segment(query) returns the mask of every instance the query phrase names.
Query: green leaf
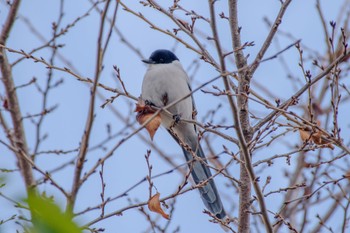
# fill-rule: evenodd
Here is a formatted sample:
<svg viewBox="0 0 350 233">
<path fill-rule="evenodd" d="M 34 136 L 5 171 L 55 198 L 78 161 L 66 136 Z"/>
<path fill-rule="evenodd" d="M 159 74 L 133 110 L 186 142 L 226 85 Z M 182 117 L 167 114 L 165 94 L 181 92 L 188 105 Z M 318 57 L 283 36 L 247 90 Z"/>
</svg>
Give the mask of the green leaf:
<svg viewBox="0 0 350 233">
<path fill-rule="evenodd" d="M 30 192 L 27 201 L 32 217 L 32 223 L 33 225 L 29 231 L 31 233 L 61 233 L 65 232 L 74 233 L 82 233 L 82 231 L 72 219 L 70 215 L 62 212 L 60 208 L 56 205 L 52 199 L 44 198 L 46 197 L 41 196 L 34 192 Z"/>
</svg>

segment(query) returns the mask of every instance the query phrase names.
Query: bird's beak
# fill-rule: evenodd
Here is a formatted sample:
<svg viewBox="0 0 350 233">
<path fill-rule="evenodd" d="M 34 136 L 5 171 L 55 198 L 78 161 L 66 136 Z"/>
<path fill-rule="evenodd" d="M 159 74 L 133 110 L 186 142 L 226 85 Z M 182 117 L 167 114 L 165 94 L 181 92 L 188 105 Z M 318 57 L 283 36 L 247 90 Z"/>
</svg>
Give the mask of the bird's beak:
<svg viewBox="0 0 350 233">
<path fill-rule="evenodd" d="M 149 59 L 144 59 L 141 61 L 147 64 L 154 64 L 155 62 L 153 60 Z"/>
</svg>

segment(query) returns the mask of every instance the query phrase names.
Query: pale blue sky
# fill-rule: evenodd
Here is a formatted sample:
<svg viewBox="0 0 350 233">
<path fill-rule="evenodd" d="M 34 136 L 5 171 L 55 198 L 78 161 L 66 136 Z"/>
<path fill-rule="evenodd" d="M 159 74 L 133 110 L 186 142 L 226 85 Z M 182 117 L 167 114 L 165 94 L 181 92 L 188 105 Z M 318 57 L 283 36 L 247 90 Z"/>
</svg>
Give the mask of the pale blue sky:
<svg viewBox="0 0 350 233">
<path fill-rule="evenodd" d="M 69 74 L 55 71 L 53 79 L 63 78 L 65 84 L 51 92 L 48 106 L 58 104 L 59 108 L 45 119 L 43 130 L 50 135 L 42 145 L 42 150 L 60 149 L 69 150 L 77 148 L 83 131 L 89 100 L 89 89 Z M 135 136 L 122 145 L 105 164 L 106 197 L 118 195 L 147 175 L 147 169 L 144 155 L 151 146 L 142 142 Z M 99 15 L 93 10 L 90 16 L 82 20 L 64 36 L 58 39 L 58 43 L 66 44 L 59 52 L 76 67 L 81 76 L 93 78 L 95 67 L 96 45 L 99 23 Z M 153 30 L 139 19 L 120 9 L 116 24 L 128 40 L 147 57 L 158 48 L 176 48 L 175 52 L 186 69 L 197 56 L 183 46 L 175 43 L 173 39 Z M 287 10 L 280 29 L 291 34 L 307 46 L 323 54 L 325 50 L 323 30 L 315 7 L 316 1 L 294 0 Z M 104 69 L 100 81 L 114 88 L 116 80 L 112 77 L 114 64 L 120 68 L 123 80 L 128 91 L 135 96 L 139 96 L 143 75 L 146 69 L 140 58 L 122 43 L 116 34 L 113 34 L 104 63 Z M 256 45 L 243 51 L 250 55 L 249 62 L 253 59 L 268 33 L 268 29 L 263 21 L 264 16 L 273 21 L 279 10 L 280 2 L 276 0 L 248 0 L 239 2 L 239 20 L 242 27 L 242 41 L 254 41 Z M 220 227 L 207 221 L 208 217 L 201 213 L 204 207 L 196 190 L 177 197 L 175 214 L 170 229 L 180 226 L 180 232 L 220 232 Z M 19 14 L 26 17 L 46 39 L 51 38 L 51 22 L 57 21 L 59 1 L 32 0 L 22 1 Z M 286 82 L 284 68 L 276 60 L 262 64 L 253 78 L 270 90 L 277 98 L 286 99 L 293 93 L 290 82 Z M 120 217 L 112 217 L 93 226 L 106 228 L 105 232 L 142 232 L 149 227 L 144 217 L 135 209 L 127 211 Z M 96 119 L 91 139 L 91 145 L 95 145 L 106 137 L 105 125 L 110 122 L 114 133 L 123 128 L 123 123 L 114 116 L 108 108 L 103 109 L 98 107 L 102 102 L 97 100 Z M 21 20 L 17 20 L 8 42 L 9 47 L 28 51 L 43 44 L 28 28 Z M 40 84 L 46 83 L 47 71 L 43 65 L 27 60 L 15 67 L 13 71 L 16 84 L 23 84 L 35 76 Z M 80 190 L 76 209 L 80 210 L 99 203 L 100 182 L 98 175 L 94 175 Z M 23 114 L 39 112 L 41 105 L 41 99 L 33 86 L 18 91 Z M 180 149 L 164 129 L 160 129 L 155 136 L 155 143 L 162 149 L 174 155 L 176 163 L 182 164 L 184 160 Z M 87 1 L 65 1 L 65 13 L 62 25 L 66 25 L 85 13 L 92 5 Z M 153 181 L 163 197 L 174 192 L 183 179 L 180 173 L 175 172 Z M 200 121 L 208 110 L 214 109 L 220 101 L 224 103 L 224 98 L 218 99 L 197 91 L 195 97 Z M 169 27 L 170 20 L 149 8 L 141 7 L 138 1 L 126 1 L 129 7 L 133 7 L 162 27 Z M 18 175 L 6 174 L 7 186 L 0 191 L 16 198 L 23 198 L 23 184 Z M 43 155 L 39 157 L 38 163 L 41 168 L 48 170 L 57 166 L 57 161 L 68 161 L 74 157 L 76 153 L 65 155 Z M 336 20 L 343 1 L 321 1 L 326 21 Z M 289 168 L 284 161 L 278 161 L 263 175 L 261 180 L 265 180 L 267 174 L 275 174 L 282 179 L 271 184 L 270 189 L 287 186 L 282 177 L 281 167 Z M 216 71 L 210 66 L 200 61 L 201 65 L 193 82 L 193 87 L 217 75 Z M 226 180 L 222 177 L 217 177 L 216 181 L 222 193 L 224 204 L 234 202 L 237 210 L 238 195 L 225 187 Z M 302 80 L 297 51 L 293 48 L 286 52 L 285 56 L 294 74 Z M 169 170 L 170 166 L 161 159 L 154 150 L 151 157 L 154 175 Z M 144 183 L 129 193 L 129 198 L 133 200 L 146 201 L 148 196 L 148 184 Z M 229 30 L 227 22 L 220 22 L 219 32 L 223 47 L 232 50 Z M 14 157 L 0 144 L 1 167 L 16 168 Z M 65 188 L 70 189 L 71 185 L 72 169 L 66 169 L 53 176 Z M 133 122 L 135 115 L 127 109 L 129 102 L 121 97 L 112 104 Z M 208 17 L 207 2 L 198 5 L 199 1 L 181 1 L 184 6 L 192 8 Z M 28 143 L 31 150 L 35 139 L 33 126 L 28 119 L 25 124 Z M 127 198 L 122 198 L 107 207 L 106 213 L 113 211 L 128 205 Z M 283 145 L 273 145 L 267 150 L 258 155 L 264 157 L 284 151 Z M 48 193 L 56 195 L 55 200 L 64 206 L 64 198 L 48 184 L 41 187 Z M 280 199 L 275 196 L 266 199 L 268 207 L 275 212 L 280 205 Z M 89 153 L 87 166 L 91 166 L 105 151 L 98 150 Z M 228 109 L 221 109 L 215 121 L 226 117 L 228 126 L 232 121 Z M 83 224 L 98 216 L 98 211 L 79 218 L 79 222 Z M 7 223 L 0 227 L 1 232 L 14 232 L 15 223 Z M 219 14 L 222 10 L 228 15 L 226 1 L 217 1 Z M 0 23 L 2 26 L 6 13 L 4 1 L 1 0 Z M 279 36 L 279 45 L 283 48 L 294 42 Z M 14 210 L 9 203 L 0 198 L 0 204 L 3 210 Z M 217 153 L 221 151 L 223 142 L 217 139 L 212 142 Z M 35 54 L 35 56 L 49 58 L 51 52 L 46 49 Z M 238 165 L 234 164 L 230 169 L 235 178 L 239 178 Z M 272 55 L 279 50 L 273 44 L 268 51 L 267 56 Z M 13 212 L 0 211 L 0 219 L 9 217 Z M 266 110 L 256 105 L 255 111 L 260 114 L 265 114 Z M 298 143 L 298 135 L 290 135 L 291 143 Z M 231 144 L 225 143 L 235 153 L 238 148 Z M 208 27 L 200 23 L 202 32 L 208 32 Z M 108 143 L 109 148 L 123 137 L 118 137 L 115 141 Z M 66 66 L 58 58 L 56 65 L 61 67 Z M 18 56 L 9 53 L 10 60 L 14 61 Z M 222 87 L 221 80 L 212 84 Z M 167 220 L 157 219 L 163 226 Z M 231 62 L 227 69 L 235 70 Z M 108 99 L 112 93 L 103 92 Z M 0 92 L 3 96 L 3 86 L 0 84 Z M 209 51 L 215 52 L 214 47 L 208 47 Z M 0 138 L 5 139 L 1 130 Z M 228 135 L 234 132 L 225 131 Z M 238 216 L 235 211 L 232 216 Z M 148 136 L 143 130 L 142 134 Z"/>
</svg>

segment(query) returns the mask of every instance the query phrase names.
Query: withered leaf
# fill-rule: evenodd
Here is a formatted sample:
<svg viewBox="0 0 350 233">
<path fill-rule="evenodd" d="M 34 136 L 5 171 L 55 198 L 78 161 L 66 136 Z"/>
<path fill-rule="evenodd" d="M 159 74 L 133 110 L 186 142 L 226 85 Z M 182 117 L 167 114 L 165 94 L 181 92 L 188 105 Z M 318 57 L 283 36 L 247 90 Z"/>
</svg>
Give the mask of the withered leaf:
<svg viewBox="0 0 350 233">
<path fill-rule="evenodd" d="M 307 131 L 300 129 L 299 130 L 300 136 L 303 141 L 306 141 L 310 139 L 310 133 Z"/>
<path fill-rule="evenodd" d="M 161 123 L 161 118 L 159 114 L 153 118 L 145 127 L 149 134 L 151 138 L 152 141 L 155 134 Z M 150 118 L 153 117 L 153 114 L 138 114 L 137 118 L 138 122 L 142 125 L 145 122 Z"/>
<path fill-rule="evenodd" d="M 334 148 L 334 147 L 330 142 L 330 141 L 326 139 L 324 134 L 320 131 L 317 131 L 319 132 L 313 134 L 312 136 L 312 140 L 313 140 L 315 144 L 319 145 L 323 145 L 321 146 L 329 148 L 333 150 Z"/>
<path fill-rule="evenodd" d="M 160 193 L 156 193 L 156 194 L 152 196 L 148 202 L 148 207 L 150 211 L 155 212 L 159 214 L 164 218 L 168 220 L 170 220 L 170 216 L 164 212 L 162 208 L 161 207 L 159 197 L 160 199 Z"/>
<path fill-rule="evenodd" d="M 311 132 L 306 130 L 300 129 L 299 130 L 300 136 L 303 141 L 307 141 L 309 140 L 320 146 L 324 148 L 329 148 L 333 150 L 334 148 L 334 147 L 331 142 L 327 139 L 325 134 L 321 131 L 317 130 L 316 132 L 311 134 Z"/>
<path fill-rule="evenodd" d="M 135 112 L 137 112 L 137 114 L 136 118 L 139 124 L 141 124 L 141 125 L 147 121 L 151 118 L 153 118 L 145 127 L 149 134 L 152 141 L 155 134 L 161 123 L 161 118 L 160 114 L 158 114 L 155 116 L 153 116 L 156 111 L 151 107 L 148 105 L 146 105 L 142 99 L 139 99 L 138 103 L 136 105 Z"/>
</svg>

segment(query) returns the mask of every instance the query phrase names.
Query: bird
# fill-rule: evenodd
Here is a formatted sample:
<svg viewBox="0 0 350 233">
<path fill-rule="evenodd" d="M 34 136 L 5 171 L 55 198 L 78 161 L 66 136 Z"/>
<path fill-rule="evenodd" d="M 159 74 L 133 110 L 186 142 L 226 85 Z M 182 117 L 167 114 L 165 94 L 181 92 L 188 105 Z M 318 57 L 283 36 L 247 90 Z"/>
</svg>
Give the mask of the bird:
<svg viewBox="0 0 350 233">
<path fill-rule="evenodd" d="M 196 111 L 188 76 L 176 55 L 171 51 L 164 49 L 160 49 L 153 52 L 148 59 L 142 59 L 144 63 L 148 64 L 148 68 L 144 76 L 142 85 L 141 98 L 147 105 L 158 108 L 162 108 L 169 104 L 177 102 L 166 109 L 168 110 L 160 112 L 161 120 L 161 125 L 167 129 L 167 130 L 181 147 L 190 169 L 193 180 L 196 184 L 200 184 L 199 191 L 203 202 L 206 208 L 214 215 L 221 220 L 225 219 L 226 215 L 219 193 L 215 184 L 204 153 L 199 141 L 197 130 L 195 124 L 182 121 L 181 120 L 195 120 Z"/>
</svg>

